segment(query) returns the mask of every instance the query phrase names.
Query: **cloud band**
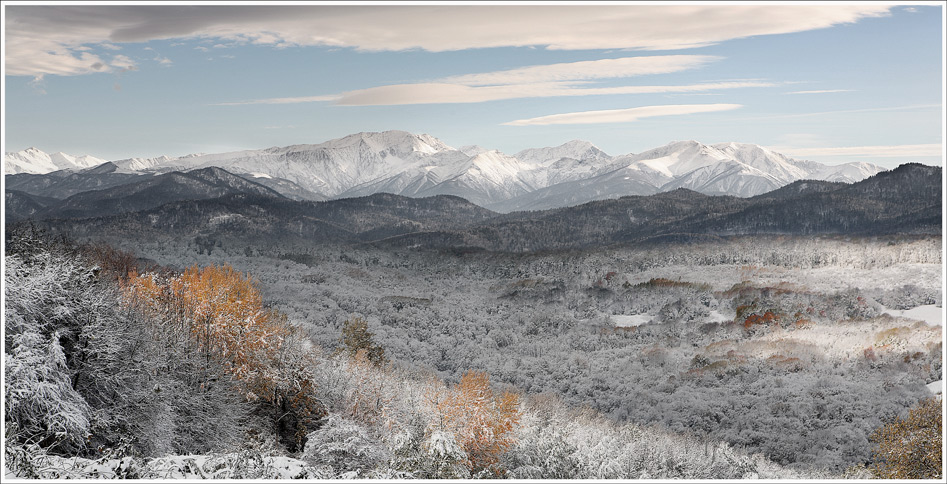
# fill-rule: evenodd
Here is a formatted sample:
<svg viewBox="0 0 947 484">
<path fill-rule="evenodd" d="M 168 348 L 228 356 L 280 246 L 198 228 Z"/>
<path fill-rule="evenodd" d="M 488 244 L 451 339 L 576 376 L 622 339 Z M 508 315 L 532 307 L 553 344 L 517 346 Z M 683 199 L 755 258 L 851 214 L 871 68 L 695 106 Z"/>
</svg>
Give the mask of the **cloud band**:
<svg viewBox="0 0 947 484">
<path fill-rule="evenodd" d="M 690 114 L 733 110 L 743 106 L 739 104 L 699 104 L 697 105 L 666 105 L 648 106 L 624 109 L 591 111 L 557 114 L 508 122 L 502 124 L 514 126 L 573 124 L 629 123 L 643 118 L 661 116 Z"/>
</svg>

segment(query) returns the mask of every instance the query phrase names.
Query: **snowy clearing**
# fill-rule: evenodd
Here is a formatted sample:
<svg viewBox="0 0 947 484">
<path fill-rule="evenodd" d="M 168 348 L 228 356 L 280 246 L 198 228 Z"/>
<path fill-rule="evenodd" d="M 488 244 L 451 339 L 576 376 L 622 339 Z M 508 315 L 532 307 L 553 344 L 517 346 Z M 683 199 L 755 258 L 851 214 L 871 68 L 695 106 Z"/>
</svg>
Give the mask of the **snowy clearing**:
<svg viewBox="0 0 947 484">
<path fill-rule="evenodd" d="M 905 280 L 921 288 L 941 288 L 943 266 L 939 264 L 904 263 L 882 268 L 862 269 L 835 266 L 802 269 L 773 266 L 709 265 L 708 266 L 688 265 L 678 265 L 659 267 L 631 274 L 628 279 L 631 284 L 643 283 L 653 278 L 664 278 L 702 284 L 708 284 L 715 290 L 726 290 L 739 283 L 747 280 L 755 284 L 773 286 L 783 282 L 798 284 L 811 291 L 832 293 L 852 288 L 858 288 L 863 290 L 876 289 L 891 289 L 905 285 Z"/>
<path fill-rule="evenodd" d="M 927 384 L 927 388 L 934 394 L 943 394 L 943 387 L 944 383 L 943 380 L 938 380 Z"/>
<path fill-rule="evenodd" d="M 923 321 L 932 326 L 943 326 L 944 318 L 944 309 L 935 305 L 923 305 L 907 310 L 902 310 L 886 309 L 885 313 L 892 316 L 913 319 Z"/>
<path fill-rule="evenodd" d="M 614 323 L 616 327 L 635 327 L 650 323 L 652 322 L 652 316 L 647 314 L 639 314 L 635 315 L 610 315 L 609 317 Z"/>
</svg>

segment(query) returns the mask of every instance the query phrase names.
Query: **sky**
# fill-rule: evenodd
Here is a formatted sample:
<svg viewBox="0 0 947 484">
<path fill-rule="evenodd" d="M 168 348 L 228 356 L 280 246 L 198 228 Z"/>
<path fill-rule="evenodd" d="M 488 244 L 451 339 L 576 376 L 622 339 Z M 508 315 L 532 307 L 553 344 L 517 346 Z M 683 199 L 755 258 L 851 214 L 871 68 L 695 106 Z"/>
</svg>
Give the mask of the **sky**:
<svg viewBox="0 0 947 484">
<path fill-rule="evenodd" d="M 559 145 L 574 139 L 588 140 L 611 155 L 636 153 L 679 140 L 696 140 L 707 144 L 732 141 L 759 144 L 796 158 L 833 164 L 860 160 L 891 168 L 908 161 L 942 165 L 944 147 L 944 11 L 938 2 L 907 4 L 854 3 L 624 4 L 559 4 L 530 2 L 518 5 L 408 4 L 177 4 L 63 5 L 4 3 L 3 150 L 18 151 L 29 147 L 108 159 L 220 152 L 322 142 L 361 131 L 401 130 L 430 134 L 455 147 L 474 144 L 512 154 L 527 148 Z"/>
</svg>

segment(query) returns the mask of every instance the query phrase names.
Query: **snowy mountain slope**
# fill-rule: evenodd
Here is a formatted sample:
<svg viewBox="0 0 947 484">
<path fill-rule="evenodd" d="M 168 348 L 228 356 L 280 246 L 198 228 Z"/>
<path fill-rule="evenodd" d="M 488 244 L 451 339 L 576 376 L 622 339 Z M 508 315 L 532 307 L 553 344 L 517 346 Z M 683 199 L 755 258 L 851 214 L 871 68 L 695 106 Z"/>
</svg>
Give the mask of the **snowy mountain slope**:
<svg viewBox="0 0 947 484">
<path fill-rule="evenodd" d="M 629 165 L 589 178 L 582 178 L 555 184 L 503 201 L 496 202 L 486 207 L 499 212 L 506 212 L 526 210 L 541 210 L 578 205 L 590 201 L 612 199 L 630 195 L 650 195 L 660 192 L 659 188 L 650 181 L 657 177 L 649 168 L 636 165 Z"/>
<path fill-rule="evenodd" d="M 107 161 L 88 155 L 74 156 L 59 152 L 48 154 L 36 148 L 30 148 L 21 151 L 4 153 L 4 174 L 30 173 L 37 174 L 43 174 L 61 170 L 77 170 L 94 167 Z"/>
<path fill-rule="evenodd" d="M 474 145 L 455 149 L 432 136 L 399 131 L 358 133 L 320 143 L 212 154 L 196 154 L 179 157 L 132 158 L 113 162 L 117 173 L 161 173 L 216 167 L 253 179 L 294 199 L 350 198 L 382 193 L 419 197 L 443 194 L 460 196 L 491 209 L 505 211 L 545 209 L 628 195 L 645 195 L 684 187 L 706 194 L 724 194 L 746 197 L 757 195 L 802 179 L 856 183 L 883 170 L 866 162 L 830 166 L 812 161 L 796 160 L 761 146 L 744 143 L 723 143 L 707 145 L 694 141 L 678 141 L 636 154 L 611 156 L 587 141 L 574 140 L 558 146 L 522 150 L 513 156 Z M 64 169 L 76 170 L 105 161 L 89 157 L 74 157 L 63 154 L 48 155 L 35 148 L 5 155 L 6 173 L 44 173 Z"/>
<path fill-rule="evenodd" d="M 439 155 L 447 154 L 448 161 L 455 157 L 450 155 L 459 152 L 428 135 L 416 135 L 401 131 L 387 131 L 378 133 L 360 133 L 315 145 L 301 145 L 196 156 L 172 161 L 185 169 L 219 166 L 236 173 L 260 173 L 288 180 L 308 190 L 330 197 L 335 197 L 356 186 L 395 176 L 418 166 L 440 164 Z"/>
<path fill-rule="evenodd" d="M 535 167 L 531 170 L 523 174 L 523 178 L 532 185 L 540 188 L 590 177 L 608 170 L 616 160 L 588 141 L 574 140 L 555 147 L 533 148 L 520 151 L 514 157 Z"/>
<path fill-rule="evenodd" d="M 667 145 L 643 152 L 631 157 L 632 162 L 645 166 L 670 178 L 676 177 L 697 169 L 731 159 L 728 155 L 717 149 L 694 141 L 676 141 Z"/>
<path fill-rule="evenodd" d="M 525 162 L 540 165 L 548 165 L 559 161 L 565 159 L 580 161 L 588 164 L 611 160 L 611 157 L 588 141 L 574 140 L 555 147 L 533 148 L 523 150 L 513 155 L 517 158 Z"/>
<path fill-rule="evenodd" d="M 846 164 L 828 166 L 824 165 L 818 168 L 815 174 L 815 179 L 836 182 L 852 183 L 860 181 L 885 170 L 873 164 L 861 162 L 851 162 Z"/>
<path fill-rule="evenodd" d="M 308 190 L 297 184 L 288 180 L 260 173 L 251 173 L 247 174 L 237 174 L 249 180 L 274 190 L 280 194 L 290 199 L 302 201 L 304 200 L 311 201 L 317 201 L 326 200 L 325 196 Z"/>
<path fill-rule="evenodd" d="M 118 171 L 125 172 L 136 172 L 163 169 L 162 171 L 173 171 L 183 166 L 176 162 L 177 158 L 173 158 L 165 155 L 160 157 L 148 158 L 141 158 L 137 157 L 128 159 L 119 160 L 112 162 L 118 167 Z"/>
<path fill-rule="evenodd" d="M 723 161 L 699 168 L 678 177 L 660 187 L 661 191 L 668 191 L 680 188 L 685 188 L 709 195 L 732 195 L 740 197 L 750 197 L 771 191 L 784 185 L 784 181 L 776 176 L 740 162 L 730 161 Z"/>
<path fill-rule="evenodd" d="M 498 200 L 506 200 L 536 189 L 523 179 L 522 173 L 532 170 L 533 166 L 493 149 L 476 155 L 457 167 L 453 175 L 441 182 L 417 192 L 417 196 L 452 195 L 459 196 L 481 206 L 488 206 Z"/>
<path fill-rule="evenodd" d="M 727 155 L 731 159 L 753 168 L 778 180 L 785 182 L 812 177 L 811 168 L 807 168 L 807 164 L 800 163 L 782 154 L 774 152 L 764 147 L 751 144 L 730 142 L 712 145 L 712 147 Z"/>
<path fill-rule="evenodd" d="M 568 206 L 589 201 L 619 198 L 626 195 L 644 195 L 684 188 L 710 195 L 730 195 L 744 197 L 759 195 L 802 179 L 853 182 L 859 181 L 883 170 L 879 167 L 866 163 L 854 163 L 832 166 L 810 161 L 798 161 L 757 145 L 742 143 L 725 143 L 705 145 L 696 141 L 678 141 L 634 155 L 627 155 L 611 158 L 598 172 L 564 183 L 554 183 L 514 199 L 499 202 L 487 206 L 497 211 L 534 210 Z M 527 157 L 544 152 L 540 150 L 525 150 L 522 154 Z"/>
</svg>

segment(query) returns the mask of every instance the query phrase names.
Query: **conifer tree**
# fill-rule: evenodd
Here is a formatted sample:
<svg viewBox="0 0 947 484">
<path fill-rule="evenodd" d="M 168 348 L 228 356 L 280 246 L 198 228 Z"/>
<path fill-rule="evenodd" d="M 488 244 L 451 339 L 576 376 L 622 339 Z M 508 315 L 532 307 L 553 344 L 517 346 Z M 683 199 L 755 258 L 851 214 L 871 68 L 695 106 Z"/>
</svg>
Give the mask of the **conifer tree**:
<svg viewBox="0 0 947 484">
<path fill-rule="evenodd" d="M 342 346 L 340 350 L 351 357 L 355 357 L 360 352 L 364 352 L 366 358 L 376 366 L 381 366 L 386 361 L 384 348 L 374 342 L 372 333 L 368 331 L 367 322 L 361 318 L 356 317 L 346 321 L 343 326 L 340 341 Z"/>
</svg>

